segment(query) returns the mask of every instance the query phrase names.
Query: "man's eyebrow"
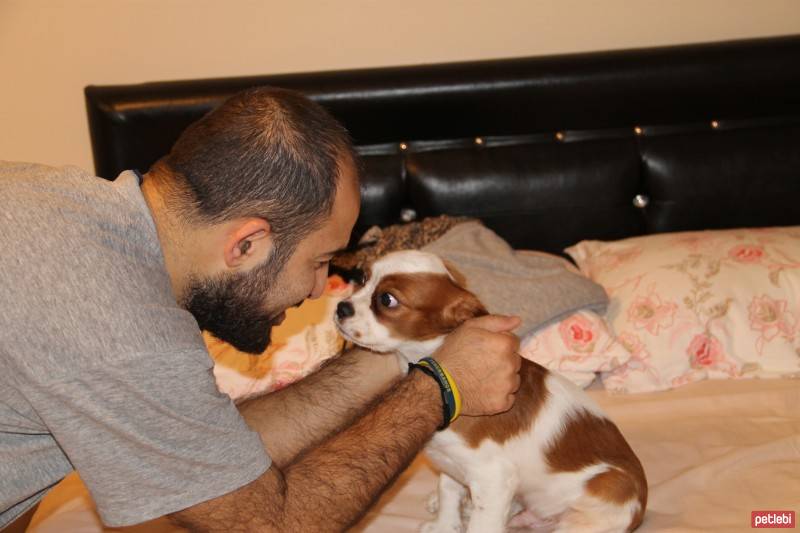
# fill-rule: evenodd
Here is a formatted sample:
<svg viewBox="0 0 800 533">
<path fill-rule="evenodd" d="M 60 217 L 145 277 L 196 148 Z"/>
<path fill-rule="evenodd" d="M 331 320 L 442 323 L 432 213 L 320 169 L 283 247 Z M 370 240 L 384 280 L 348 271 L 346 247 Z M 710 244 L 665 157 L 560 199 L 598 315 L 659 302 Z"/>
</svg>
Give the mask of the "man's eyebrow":
<svg viewBox="0 0 800 533">
<path fill-rule="evenodd" d="M 320 254 L 320 256 L 331 255 L 335 255 L 348 250 L 348 246 L 344 246 L 339 248 L 332 251 L 329 251 L 322 254 Z"/>
</svg>

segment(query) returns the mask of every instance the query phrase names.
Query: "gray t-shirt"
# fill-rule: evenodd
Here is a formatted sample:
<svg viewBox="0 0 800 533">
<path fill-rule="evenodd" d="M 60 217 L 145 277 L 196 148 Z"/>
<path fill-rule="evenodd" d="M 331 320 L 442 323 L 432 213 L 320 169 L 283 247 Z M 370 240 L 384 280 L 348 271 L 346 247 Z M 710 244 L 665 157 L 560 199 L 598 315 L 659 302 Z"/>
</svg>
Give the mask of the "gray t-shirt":
<svg viewBox="0 0 800 533">
<path fill-rule="evenodd" d="M 213 378 L 211 361 L 193 316 L 176 305 L 153 221 L 134 172 L 124 172 L 112 183 L 73 167 L 57 168 L 29 164 L 0 162 L 0 529 L 35 504 L 47 490 L 75 468 L 93 495 L 103 522 L 112 526 L 130 525 L 179 510 L 235 490 L 260 476 L 271 465 L 258 434 L 248 427 L 227 395 L 220 393 Z"/>
</svg>

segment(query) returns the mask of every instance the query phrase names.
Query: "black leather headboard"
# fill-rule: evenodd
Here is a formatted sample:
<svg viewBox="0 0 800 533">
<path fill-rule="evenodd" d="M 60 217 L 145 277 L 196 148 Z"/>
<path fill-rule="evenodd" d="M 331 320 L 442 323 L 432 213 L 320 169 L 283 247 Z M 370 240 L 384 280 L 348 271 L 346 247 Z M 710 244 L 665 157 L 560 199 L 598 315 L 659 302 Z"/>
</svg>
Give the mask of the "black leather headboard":
<svg viewBox="0 0 800 533">
<path fill-rule="evenodd" d="M 231 93 L 256 85 L 274 85 L 300 90 L 327 107 L 349 129 L 363 158 L 362 210 L 357 229 L 443 213 L 479 217 L 516 247 L 557 252 L 583 238 L 614 239 L 642 233 L 712 228 L 800 224 L 800 36 L 623 51 L 420 66 L 109 86 L 88 86 L 85 92 L 97 174 L 110 179 L 128 167 L 145 170 L 168 149 L 183 129 Z"/>
</svg>

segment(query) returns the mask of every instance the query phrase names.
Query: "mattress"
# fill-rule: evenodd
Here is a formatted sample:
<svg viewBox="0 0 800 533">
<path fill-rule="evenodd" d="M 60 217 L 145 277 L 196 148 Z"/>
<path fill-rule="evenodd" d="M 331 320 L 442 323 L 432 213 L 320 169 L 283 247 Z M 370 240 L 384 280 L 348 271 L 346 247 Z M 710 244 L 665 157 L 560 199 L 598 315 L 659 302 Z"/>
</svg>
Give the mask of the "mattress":
<svg viewBox="0 0 800 533">
<path fill-rule="evenodd" d="M 631 395 L 612 395 L 601 389 L 588 391 L 618 425 L 643 463 L 649 480 L 650 500 L 641 532 L 720 532 L 749 531 L 751 512 L 759 510 L 800 510 L 800 380 L 759 380 L 702 381 L 669 391 Z M 406 471 L 351 531 L 361 533 L 396 533 L 416 531 L 420 523 L 431 518 L 425 508 L 425 501 L 436 486 L 436 474 L 421 453 Z M 103 528 L 87 492 L 76 474 L 72 474 L 54 488 L 42 502 L 27 531 L 38 533 L 116 531 Z M 124 530 L 158 533 L 180 531 L 163 518 Z"/>
</svg>

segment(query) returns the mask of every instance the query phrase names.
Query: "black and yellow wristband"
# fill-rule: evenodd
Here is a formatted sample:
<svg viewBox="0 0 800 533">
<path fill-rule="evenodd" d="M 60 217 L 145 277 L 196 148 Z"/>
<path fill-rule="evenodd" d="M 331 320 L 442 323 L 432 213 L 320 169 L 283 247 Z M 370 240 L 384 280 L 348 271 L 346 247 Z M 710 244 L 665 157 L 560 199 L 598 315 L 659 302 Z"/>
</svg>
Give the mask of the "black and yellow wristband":
<svg viewBox="0 0 800 533">
<path fill-rule="evenodd" d="M 437 429 L 442 430 L 446 428 L 460 415 L 461 409 L 461 398 L 460 393 L 453 379 L 443 366 L 442 366 L 433 358 L 428 357 L 420 359 L 417 363 L 409 364 L 409 371 L 412 369 L 418 369 L 436 380 L 439 385 L 442 397 L 443 405 L 443 424 Z"/>
</svg>

